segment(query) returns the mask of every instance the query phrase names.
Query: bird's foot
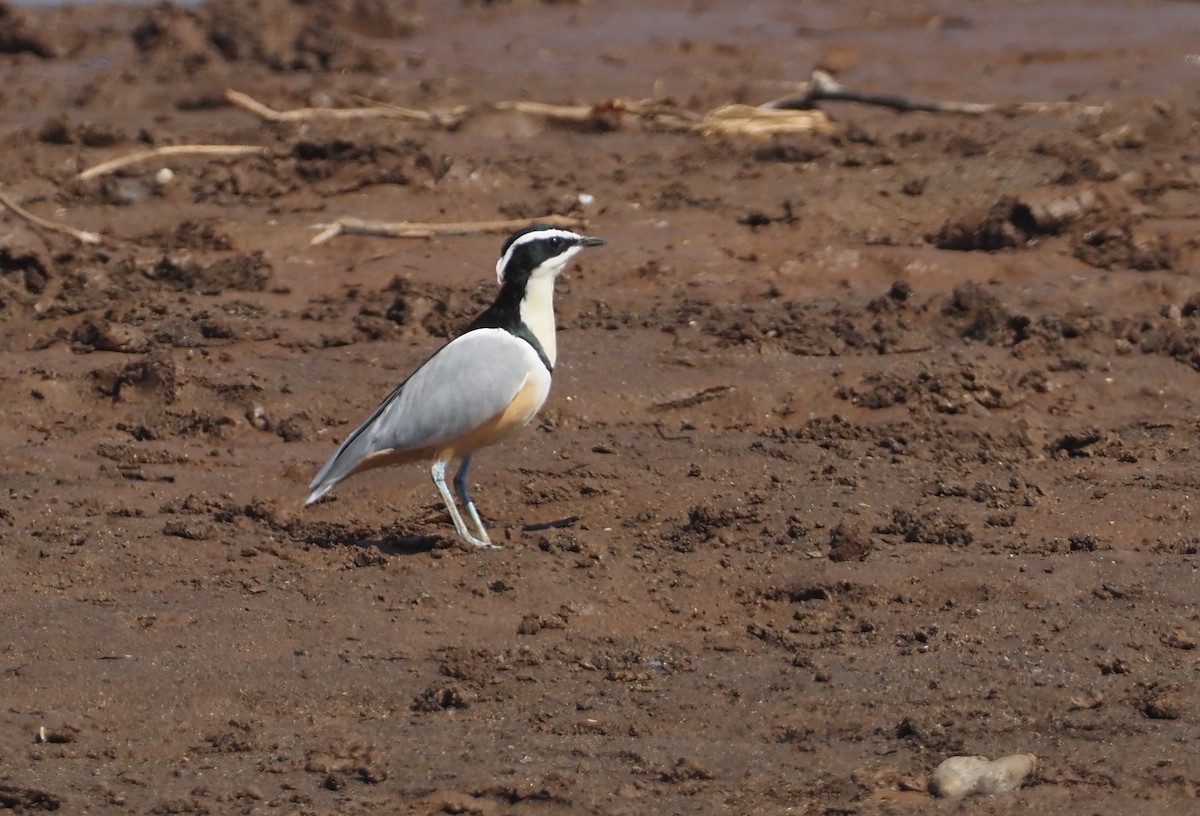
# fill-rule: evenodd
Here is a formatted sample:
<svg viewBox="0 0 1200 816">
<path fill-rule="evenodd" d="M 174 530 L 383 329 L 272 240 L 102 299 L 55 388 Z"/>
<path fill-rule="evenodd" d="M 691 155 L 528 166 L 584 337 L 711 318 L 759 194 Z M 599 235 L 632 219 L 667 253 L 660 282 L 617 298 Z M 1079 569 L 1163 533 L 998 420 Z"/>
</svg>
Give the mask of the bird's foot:
<svg viewBox="0 0 1200 816">
<path fill-rule="evenodd" d="M 480 539 L 473 536 L 463 536 L 464 541 L 478 549 L 502 549 L 501 545 L 494 544 L 488 539 Z"/>
</svg>

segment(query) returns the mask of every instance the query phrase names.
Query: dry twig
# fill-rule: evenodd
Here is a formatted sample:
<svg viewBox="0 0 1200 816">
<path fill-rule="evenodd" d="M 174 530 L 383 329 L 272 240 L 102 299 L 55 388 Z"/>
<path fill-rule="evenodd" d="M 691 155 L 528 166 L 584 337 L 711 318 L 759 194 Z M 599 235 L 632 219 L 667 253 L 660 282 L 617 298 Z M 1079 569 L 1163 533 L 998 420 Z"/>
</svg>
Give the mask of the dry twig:
<svg viewBox="0 0 1200 816">
<path fill-rule="evenodd" d="M 815 131 L 827 132 L 833 129 L 832 121 L 822 112 L 815 110 L 775 110 L 745 105 L 725 105 L 701 115 L 674 105 L 648 100 L 611 99 L 593 106 L 548 104 L 536 102 L 514 101 L 493 103 L 495 110 L 511 110 L 569 124 L 582 124 L 610 122 L 613 128 L 622 117 L 629 116 L 654 129 L 681 132 L 697 132 L 707 136 L 735 136 L 765 137 L 774 133 Z"/>
<path fill-rule="evenodd" d="M 98 244 L 102 242 L 102 237 L 97 233 L 81 230 L 56 222 L 50 221 L 27 211 L 19 205 L 9 196 L 0 190 L 0 203 L 14 214 L 37 227 L 56 233 L 67 235 L 84 244 Z"/>
<path fill-rule="evenodd" d="M 901 112 L 920 111 L 977 115 L 993 112 L 1033 113 L 1057 110 L 1076 110 L 1092 116 L 1104 110 L 1103 106 L 1080 105 L 1072 102 L 976 103 L 915 99 L 895 94 L 880 94 L 855 91 L 840 84 L 827 72 L 816 70 L 802 93 L 755 106 L 724 105 L 702 115 L 669 103 L 646 100 L 609 99 L 594 105 L 565 105 L 526 101 L 502 101 L 483 106 L 461 106 L 440 111 L 416 110 L 373 102 L 360 108 L 306 108 L 278 111 L 236 90 L 225 91 L 227 101 L 270 122 L 297 122 L 321 117 L 343 119 L 370 118 L 392 118 L 451 128 L 483 109 L 513 111 L 565 124 L 617 127 L 622 118 L 632 118 L 651 128 L 681 132 L 697 132 L 705 135 L 762 137 L 777 133 L 833 130 L 832 121 L 815 107 L 821 101 L 842 101 L 886 107 Z"/>
<path fill-rule="evenodd" d="M 579 218 L 551 214 L 538 218 L 472 222 L 423 223 L 419 222 L 386 222 L 366 220 L 352 217 L 342 217 L 330 224 L 315 225 L 323 230 L 311 240 L 310 245 L 321 245 L 339 235 L 353 234 L 400 238 L 428 238 L 438 235 L 460 235 L 481 233 L 506 232 L 537 224 L 571 228 L 581 227 L 584 222 Z"/>
<path fill-rule="evenodd" d="M 427 111 L 411 109 L 380 103 L 373 103 L 368 106 L 352 108 L 302 108 L 280 111 L 270 107 L 239 91 L 226 89 L 224 96 L 229 103 L 270 122 L 297 122 L 320 118 L 339 119 L 389 118 L 450 127 L 454 127 L 462 121 L 467 109 L 462 107 L 449 109 L 445 111 Z"/>
<path fill-rule="evenodd" d="M 365 99 L 364 106 L 352 108 L 301 108 L 282 111 L 270 107 L 241 92 L 227 88 L 224 95 L 228 102 L 267 121 L 276 122 L 297 122 L 320 118 L 342 119 L 391 118 L 452 129 L 478 111 L 479 107 L 461 106 L 439 110 L 416 110 Z M 696 116 L 672 106 L 655 103 L 613 99 L 594 105 L 564 105 L 525 101 L 502 101 L 481 107 L 501 111 L 514 111 L 568 124 L 582 124 L 607 118 L 628 115 L 638 118 L 671 117 L 682 119 Z M 687 129 L 685 124 L 677 129 Z"/>
<path fill-rule="evenodd" d="M 736 390 L 736 386 L 730 385 L 718 385 L 706 388 L 689 396 L 678 399 L 656 403 L 651 406 L 651 410 L 657 412 L 661 411 L 674 410 L 691 407 L 715 399 L 728 392 Z"/>
<path fill-rule="evenodd" d="M 652 128 L 681 132 L 697 132 L 707 135 L 737 135 L 764 136 L 773 133 L 832 129 L 832 124 L 823 112 L 811 110 L 774 110 L 741 105 L 727 105 L 703 115 L 670 104 L 648 100 L 609 99 L 594 105 L 567 105 L 518 100 L 496 102 L 482 107 L 497 111 L 512 111 L 568 125 L 596 125 L 602 129 L 616 128 L 624 117 L 635 119 Z M 391 118 L 450 128 L 456 127 L 481 109 L 464 106 L 442 111 L 422 111 L 371 102 L 369 106 L 356 108 L 304 108 L 282 111 L 270 107 L 243 93 L 229 89 L 224 94 L 230 103 L 271 122 L 296 122 L 319 118 L 355 119 L 362 118 Z"/>
<path fill-rule="evenodd" d="M 738 104 L 733 104 L 720 107 L 709 112 L 693 128 L 707 136 L 748 136 L 754 138 L 762 138 L 779 133 L 812 132 L 830 132 L 835 129 L 832 121 L 823 111 L 812 109 L 776 109 Z"/>
<path fill-rule="evenodd" d="M 492 109 L 504 111 L 513 111 L 568 123 L 583 123 L 595 118 L 597 114 L 597 107 L 588 105 L 566 105 L 528 101 L 502 101 L 491 104 Z M 620 112 L 630 111 L 628 107 L 620 106 Z"/>
<path fill-rule="evenodd" d="M 572 527 L 581 519 L 577 516 L 568 516 L 563 518 L 551 521 L 545 522 L 522 524 L 522 532 L 531 532 Z"/>
<path fill-rule="evenodd" d="M 631 100 L 612 98 L 593 105 L 566 105 L 525 101 L 504 101 L 492 103 L 491 109 L 502 111 L 513 111 L 571 125 L 608 124 L 610 129 L 616 127 L 622 118 L 631 117 L 658 129 L 674 131 L 691 131 L 701 118 L 698 114 L 668 103 L 657 102 L 653 100 Z"/>
<path fill-rule="evenodd" d="M 130 165 L 151 159 L 178 156 L 238 156 L 263 153 L 267 151 L 266 147 L 251 145 L 230 145 L 192 144 L 190 145 L 172 145 L 141 151 L 98 164 L 79 173 L 76 179 L 84 181 L 111 173 Z"/>
<path fill-rule="evenodd" d="M 912 99 L 900 95 L 859 92 L 848 88 L 837 82 L 827 71 L 815 70 L 809 82 L 805 83 L 803 94 L 769 102 L 759 107 L 765 109 L 788 110 L 810 110 L 820 101 L 842 101 L 886 107 L 901 112 L 911 112 L 918 111 L 975 115 L 1007 111 L 1023 113 L 1035 113 L 1056 110 L 1078 110 L 1089 115 L 1096 115 L 1104 110 L 1103 106 L 1080 105 L 1068 102 L 980 103 Z"/>
</svg>

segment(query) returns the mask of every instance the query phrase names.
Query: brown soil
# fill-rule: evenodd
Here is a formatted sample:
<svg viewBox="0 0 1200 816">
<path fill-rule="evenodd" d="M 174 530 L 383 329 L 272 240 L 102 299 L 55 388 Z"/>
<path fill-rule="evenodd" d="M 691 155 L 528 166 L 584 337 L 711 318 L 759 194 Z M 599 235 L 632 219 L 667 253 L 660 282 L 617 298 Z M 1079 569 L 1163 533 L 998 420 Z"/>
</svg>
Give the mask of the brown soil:
<svg viewBox="0 0 1200 816">
<path fill-rule="evenodd" d="M 200 7 L 0 9 L 4 189 L 35 213 L 107 236 L 89 247 L 0 214 L 0 379 L 5 395 L 0 508 L 0 808 L 99 813 L 1196 813 L 1200 772 L 1198 502 L 1200 323 L 1197 43 L 1200 7 L 1192 3 L 826 2 L 308 2 L 216 0 Z M 343 216 L 422 221 L 513 218 L 578 213 L 609 245 L 584 254 L 561 283 L 559 362 L 552 399 L 531 429 L 475 461 L 476 496 L 504 549 L 480 553 L 458 545 L 426 472 L 417 466 L 357 476 L 316 507 L 301 508 L 307 483 L 338 441 L 409 371 L 491 299 L 498 234 L 409 241 L 347 236 L 313 248 L 313 225 Z M 222 101 L 230 86 L 280 108 L 381 102 L 422 109 L 514 99 L 569 103 L 655 97 L 695 110 L 785 96 L 818 65 L 859 89 L 974 102 L 1068 101 L 1105 107 L 964 118 L 830 103 L 836 133 L 716 142 L 609 117 L 602 128 L 563 128 L 517 113 L 482 112 L 453 131 L 386 120 L 268 125 Z M 1036 753 L 1040 767 L 1018 793 L 947 805 L 926 794 L 927 775 L 948 755 Z M 266 145 L 266 156 L 144 164 L 82 184 L 79 169 L 150 146 L 201 142 Z"/>
</svg>

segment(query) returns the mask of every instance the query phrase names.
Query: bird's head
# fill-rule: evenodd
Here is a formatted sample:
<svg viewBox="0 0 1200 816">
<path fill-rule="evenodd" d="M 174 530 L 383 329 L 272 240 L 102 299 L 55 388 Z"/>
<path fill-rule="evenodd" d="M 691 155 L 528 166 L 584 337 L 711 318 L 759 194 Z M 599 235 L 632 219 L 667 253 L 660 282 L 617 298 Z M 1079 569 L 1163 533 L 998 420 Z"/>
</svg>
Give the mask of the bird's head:
<svg viewBox="0 0 1200 816">
<path fill-rule="evenodd" d="M 496 268 L 498 282 L 502 285 L 509 280 L 534 278 L 557 275 L 572 257 L 585 247 L 602 245 L 604 241 L 599 238 L 581 235 L 569 230 L 546 225 L 534 225 L 514 233 L 502 245 Z"/>
</svg>

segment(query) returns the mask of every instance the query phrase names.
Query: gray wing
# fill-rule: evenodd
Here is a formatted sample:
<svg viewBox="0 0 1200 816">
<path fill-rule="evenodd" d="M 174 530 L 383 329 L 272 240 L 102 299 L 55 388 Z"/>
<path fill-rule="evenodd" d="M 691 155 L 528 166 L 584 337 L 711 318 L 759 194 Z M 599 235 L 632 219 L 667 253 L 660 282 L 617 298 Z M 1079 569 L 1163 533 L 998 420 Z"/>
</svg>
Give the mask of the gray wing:
<svg viewBox="0 0 1200 816">
<path fill-rule="evenodd" d="M 526 342 L 501 329 L 479 329 L 460 336 L 441 349 L 394 391 L 364 423 L 349 436 L 313 480 L 307 504 L 315 501 L 353 471 L 362 460 L 374 453 L 391 450 L 402 452 L 434 446 L 459 438 L 502 413 L 517 395 L 533 365 L 542 365 L 532 347 Z"/>
</svg>

